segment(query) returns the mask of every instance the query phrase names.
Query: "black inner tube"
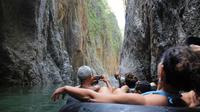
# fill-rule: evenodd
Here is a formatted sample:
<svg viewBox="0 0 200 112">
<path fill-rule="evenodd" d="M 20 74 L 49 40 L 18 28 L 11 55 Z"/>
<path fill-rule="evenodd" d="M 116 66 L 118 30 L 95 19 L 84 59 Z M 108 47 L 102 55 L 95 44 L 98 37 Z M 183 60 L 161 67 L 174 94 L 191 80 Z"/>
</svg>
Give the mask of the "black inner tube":
<svg viewBox="0 0 200 112">
<path fill-rule="evenodd" d="M 177 107 L 157 106 L 149 106 L 135 105 L 121 104 L 103 103 L 96 103 L 86 102 L 82 102 L 74 98 L 69 96 L 67 101 L 65 105 L 58 111 L 61 112 L 200 112 L 200 107 L 195 108 Z"/>
</svg>

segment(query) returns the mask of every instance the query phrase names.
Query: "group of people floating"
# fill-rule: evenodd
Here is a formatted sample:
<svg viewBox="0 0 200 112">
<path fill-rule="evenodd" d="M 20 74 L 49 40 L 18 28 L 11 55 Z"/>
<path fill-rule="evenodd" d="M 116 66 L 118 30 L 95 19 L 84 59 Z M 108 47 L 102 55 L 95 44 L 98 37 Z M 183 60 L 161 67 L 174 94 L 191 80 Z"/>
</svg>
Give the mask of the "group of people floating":
<svg viewBox="0 0 200 112">
<path fill-rule="evenodd" d="M 104 103 L 120 103 L 125 104 L 146 105 L 159 106 L 192 107 L 196 107 L 200 105 L 200 38 L 191 37 L 186 40 L 187 45 L 181 46 L 172 47 L 166 50 L 161 57 L 158 65 L 157 66 L 157 75 L 158 81 L 156 85 L 157 89 L 153 89 L 152 87 L 156 88 L 150 84 L 139 81 L 135 75 L 128 73 L 125 78 L 125 83 L 121 85 L 117 88 L 112 87 L 108 79 L 104 76 L 94 76 L 94 70 L 87 66 L 81 66 L 77 72 L 80 82 L 80 86 L 78 87 L 66 86 L 57 88 L 52 95 L 52 99 L 55 101 L 58 100 L 61 94 L 66 93 L 72 96 L 85 101 Z M 96 85 L 99 80 L 105 82 L 106 86 L 102 87 Z M 116 73 L 115 77 L 119 80 L 120 79 L 120 75 Z M 131 90 L 132 86 L 135 86 L 134 90 Z"/>
</svg>

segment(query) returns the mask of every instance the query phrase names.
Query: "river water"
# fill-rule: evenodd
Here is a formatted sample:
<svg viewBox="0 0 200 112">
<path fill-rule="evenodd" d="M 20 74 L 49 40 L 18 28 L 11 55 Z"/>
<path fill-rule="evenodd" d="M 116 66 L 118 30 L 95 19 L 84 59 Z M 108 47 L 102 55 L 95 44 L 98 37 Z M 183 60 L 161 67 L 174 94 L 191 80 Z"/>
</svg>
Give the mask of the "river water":
<svg viewBox="0 0 200 112">
<path fill-rule="evenodd" d="M 27 87 L 6 87 L 0 88 L 0 112 L 56 112 L 65 104 L 66 100 L 66 98 L 64 99 L 62 99 L 57 102 L 53 102 L 50 97 L 51 97 L 52 92 L 58 87 L 62 85 L 57 85 L 55 86 L 45 86 Z"/>
<path fill-rule="evenodd" d="M 25 87 L 20 86 L 6 87 L 0 87 L 0 112 L 56 112 L 66 103 L 67 97 L 56 102 L 53 102 L 50 97 L 51 97 L 51 95 L 56 88 L 59 87 L 64 86 L 62 85 L 52 85 L 50 86 L 39 86 L 29 87 L 25 86 Z M 117 81 L 115 80 L 113 76 L 108 78 L 110 79 L 110 81 L 113 86 L 118 87 Z M 102 84 L 103 86 L 103 82 L 100 82 L 100 86 Z"/>
</svg>

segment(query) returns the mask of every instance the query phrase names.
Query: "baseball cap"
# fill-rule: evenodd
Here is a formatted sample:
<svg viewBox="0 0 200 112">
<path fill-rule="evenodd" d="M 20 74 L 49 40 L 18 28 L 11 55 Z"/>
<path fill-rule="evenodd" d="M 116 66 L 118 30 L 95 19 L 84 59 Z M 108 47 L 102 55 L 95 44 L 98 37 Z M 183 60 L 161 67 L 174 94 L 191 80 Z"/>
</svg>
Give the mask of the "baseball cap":
<svg viewBox="0 0 200 112">
<path fill-rule="evenodd" d="M 84 66 L 79 67 L 77 74 L 79 79 L 81 82 L 85 80 L 89 77 L 93 75 L 93 71 L 92 68 L 88 67 L 90 66 L 82 65 Z"/>
</svg>

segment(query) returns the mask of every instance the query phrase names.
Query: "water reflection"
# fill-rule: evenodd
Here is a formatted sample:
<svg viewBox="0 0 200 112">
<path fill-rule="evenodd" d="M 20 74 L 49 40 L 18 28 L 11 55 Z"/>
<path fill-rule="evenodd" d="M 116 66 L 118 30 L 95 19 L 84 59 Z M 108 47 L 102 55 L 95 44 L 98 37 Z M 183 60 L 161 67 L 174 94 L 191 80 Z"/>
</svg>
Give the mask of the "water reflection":
<svg viewBox="0 0 200 112">
<path fill-rule="evenodd" d="M 0 89 L 0 111 L 3 112 L 57 112 L 61 106 L 62 106 L 65 104 L 66 98 L 63 100 L 58 101 L 60 102 L 55 102 L 51 101 L 50 97 L 55 88 L 62 85 L 57 85 L 55 86 L 46 86 L 28 87 L 6 87 L 8 88 L 2 87 Z"/>
</svg>

